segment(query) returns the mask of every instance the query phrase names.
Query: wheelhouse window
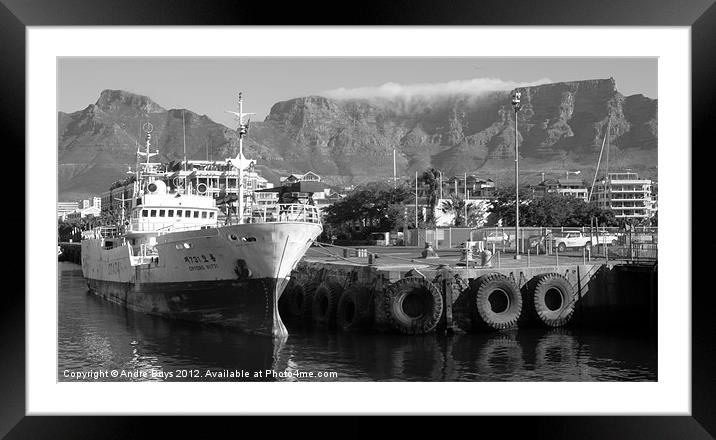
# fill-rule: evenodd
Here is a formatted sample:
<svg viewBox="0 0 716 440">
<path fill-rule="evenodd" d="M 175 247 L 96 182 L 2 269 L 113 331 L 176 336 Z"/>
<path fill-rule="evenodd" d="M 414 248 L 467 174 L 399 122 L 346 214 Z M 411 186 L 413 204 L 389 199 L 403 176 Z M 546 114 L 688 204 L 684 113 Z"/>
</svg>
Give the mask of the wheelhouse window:
<svg viewBox="0 0 716 440">
<path fill-rule="evenodd" d="M 189 210 L 185 210 L 184 215 L 184 216 L 188 218 L 191 217 L 191 211 Z"/>
<path fill-rule="evenodd" d="M 182 217 L 183 211 L 181 210 L 177 210 L 177 217 Z"/>
<path fill-rule="evenodd" d="M 143 209 L 142 212 L 142 217 L 148 217 L 148 211 L 147 209 Z"/>
<path fill-rule="evenodd" d="M 163 209 L 159 210 L 159 217 L 165 217 L 165 211 L 166 210 Z"/>
<path fill-rule="evenodd" d="M 199 218 L 199 211 L 194 211 L 193 214 L 194 214 L 193 217 L 195 218 Z"/>
<path fill-rule="evenodd" d="M 156 217 L 157 211 L 158 210 L 152 209 L 150 213 L 150 217 Z"/>
<path fill-rule="evenodd" d="M 207 218 L 207 213 L 206 211 L 202 211 L 202 218 L 205 219 Z"/>
<path fill-rule="evenodd" d="M 209 218 L 212 219 L 214 218 L 214 214 L 216 214 L 214 212 L 210 212 L 209 214 Z"/>
<path fill-rule="evenodd" d="M 168 217 L 174 217 L 174 210 L 168 210 Z"/>
</svg>

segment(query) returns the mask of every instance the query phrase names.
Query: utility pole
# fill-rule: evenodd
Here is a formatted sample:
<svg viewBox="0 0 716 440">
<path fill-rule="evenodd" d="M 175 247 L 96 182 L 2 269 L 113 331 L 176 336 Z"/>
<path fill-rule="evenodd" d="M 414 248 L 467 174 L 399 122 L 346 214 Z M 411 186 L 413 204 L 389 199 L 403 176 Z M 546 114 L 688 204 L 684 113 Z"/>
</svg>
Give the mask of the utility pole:
<svg viewBox="0 0 716 440">
<path fill-rule="evenodd" d="M 393 178 L 394 188 L 397 187 L 397 183 L 396 166 L 396 151 L 397 150 L 393 149 Z"/>
<path fill-rule="evenodd" d="M 515 91 L 512 97 L 512 105 L 514 109 L 515 117 L 515 203 L 515 244 L 516 248 L 515 259 L 520 259 L 519 238 L 519 164 L 518 141 L 518 123 L 517 119 L 518 113 L 521 107 L 521 92 Z"/>
<path fill-rule="evenodd" d="M 418 228 L 418 173 L 416 170 L 415 177 L 415 223 L 416 231 Z"/>
<path fill-rule="evenodd" d="M 467 225 L 467 199 L 468 201 L 467 192 L 467 175 L 465 171 L 464 176 L 464 182 L 465 186 L 464 191 L 464 223 L 466 227 Z"/>
<path fill-rule="evenodd" d="M 184 163 L 183 170 L 186 171 L 186 164 L 187 160 L 186 151 L 186 142 L 185 121 L 185 114 L 184 110 L 182 110 L 182 114 L 183 132 L 183 161 Z"/>
<path fill-rule="evenodd" d="M 443 184 L 442 171 L 439 171 L 440 191 L 440 199 L 443 199 Z"/>
</svg>

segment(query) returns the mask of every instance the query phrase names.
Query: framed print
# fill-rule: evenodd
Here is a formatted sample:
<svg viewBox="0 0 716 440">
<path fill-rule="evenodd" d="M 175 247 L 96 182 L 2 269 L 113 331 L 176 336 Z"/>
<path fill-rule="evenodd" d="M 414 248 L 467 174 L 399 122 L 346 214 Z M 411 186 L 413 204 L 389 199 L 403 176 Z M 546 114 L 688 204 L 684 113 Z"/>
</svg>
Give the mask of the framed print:
<svg viewBox="0 0 716 440">
<path fill-rule="evenodd" d="M 708 270 L 694 250 L 708 248 L 708 240 L 691 242 L 693 206 L 708 174 L 691 171 L 692 145 L 705 144 L 714 85 L 714 8 L 710 1 L 681 5 L 516 4 L 433 6 L 364 5 L 359 14 L 318 19 L 292 5 L 278 13 L 263 6 L 178 2 L 169 10 L 152 1 L 137 10 L 103 1 L 84 4 L 4 0 L 1 10 L 4 121 L 14 170 L 24 163 L 25 290 L 9 289 L 3 310 L 2 433 L 10 438 L 76 436 L 77 431 L 127 436 L 137 415 L 466 415 L 458 420 L 500 427 L 510 415 L 516 431 L 548 437 L 709 438 L 715 434 L 711 296 L 696 287 L 693 275 Z M 361 418 L 331 420 L 362 433 Z M 233 419 L 220 418 L 217 433 L 229 428 Z"/>
</svg>

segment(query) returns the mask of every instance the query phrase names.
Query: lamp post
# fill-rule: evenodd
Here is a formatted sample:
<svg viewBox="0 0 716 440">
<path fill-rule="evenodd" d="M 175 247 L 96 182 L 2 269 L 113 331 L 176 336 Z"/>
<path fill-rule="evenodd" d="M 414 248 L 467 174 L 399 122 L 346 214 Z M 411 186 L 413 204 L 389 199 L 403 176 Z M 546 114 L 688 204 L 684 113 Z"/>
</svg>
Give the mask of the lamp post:
<svg viewBox="0 0 716 440">
<path fill-rule="evenodd" d="M 512 95 L 512 102 L 511 100 L 515 115 L 515 202 L 516 200 L 515 209 L 515 242 L 516 250 L 514 259 L 520 259 L 519 236 L 519 165 L 518 142 L 518 136 L 517 117 L 518 113 L 521 108 L 521 92 L 515 90 Z"/>
</svg>

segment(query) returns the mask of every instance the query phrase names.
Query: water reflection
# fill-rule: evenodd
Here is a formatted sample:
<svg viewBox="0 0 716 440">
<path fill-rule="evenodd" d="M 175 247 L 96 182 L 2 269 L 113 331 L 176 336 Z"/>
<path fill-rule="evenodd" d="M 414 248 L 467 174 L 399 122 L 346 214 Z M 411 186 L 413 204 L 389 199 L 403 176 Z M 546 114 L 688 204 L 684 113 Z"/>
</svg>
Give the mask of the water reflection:
<svg viewBox="0 0 716 440">
<path fill-rule="evenodd" d="M 99 379 L 104 380 L 176 380 L 225 381 L 229 380 L 328 381 L 590 381 L 657 380 L 656 342 L 619 334 L 590 333 L 573 330 L 544 330 L 530 329 L 495 333 L 409 336 L 377 334 L 329 333 L 308 328 L 289 328 L 290 336 L 284 341 L 241 334 L 232 330 L 170 320 L 133 312 L 88 294 L 78 266 L 70 263 L 61 263 L 59 285 L 59 380 L 73 380 L 62 375 L 65 370 L 116 369 L 134 372 L 137 376 Z M 178 371 L 184 371 L 185 377 L 180 377 Z"/>
</svg>

